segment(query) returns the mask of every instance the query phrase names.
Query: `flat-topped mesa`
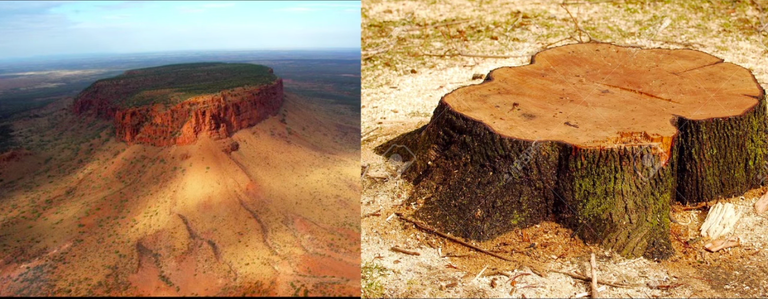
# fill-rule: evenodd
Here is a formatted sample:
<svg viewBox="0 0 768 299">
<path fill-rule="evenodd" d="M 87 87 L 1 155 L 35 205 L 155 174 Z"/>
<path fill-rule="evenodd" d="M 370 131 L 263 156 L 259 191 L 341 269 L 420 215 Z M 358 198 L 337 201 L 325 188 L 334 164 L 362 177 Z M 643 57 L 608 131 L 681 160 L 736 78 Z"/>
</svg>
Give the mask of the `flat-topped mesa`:
<svg viewBox="0 0 768 299">
<path fill-rule="evenodd" d="M 252 126 L 265 119 L 278 113 L 283 101 L 283 80 L 274 75 L 272 69 L 264 66 L 240 63 L 192 63 L 131 70 L 119 76 L 97 81 L 78 95 L 73 105 L 73 111 L 78 114 L 89 113 L 105 119 L 114 119 L 116 138 L 131 143 L 140 143 L 158 146 L 193 144 L 202 133 L 215 139 L 228 137 L 238 130 Z"/>
<path fill-rule="evenodd" d="M 672 251 L 669 239 L 669 208 L 672 201 L 697 202 L 740 194 L 761 183 L 768 159 L 765 92 L 748 70 L 702 52 L 690 50 L 644 49 L 596 43 L 563 46 L 544 50 L 533 57 L 529 66 L 495 68 L 483 83 L 458 89 L 442 97 L 428 125 L 390 141 L 376 149 L 381 153 L 396 151 L 403 157 L 414 155 L 413 163 L 403 174 L 415 184 L 414 198 L 427 197 L 415 216 L 447 231 L 473 239 L 487 240 L 517 227 L 528 226 L 550 218 L 569 226 L 585 240 L 600 243 L 626 256 L 668 257 Z M 398 149 L 397 144 L 407 146 L 408 152 Z"/>
</svg>

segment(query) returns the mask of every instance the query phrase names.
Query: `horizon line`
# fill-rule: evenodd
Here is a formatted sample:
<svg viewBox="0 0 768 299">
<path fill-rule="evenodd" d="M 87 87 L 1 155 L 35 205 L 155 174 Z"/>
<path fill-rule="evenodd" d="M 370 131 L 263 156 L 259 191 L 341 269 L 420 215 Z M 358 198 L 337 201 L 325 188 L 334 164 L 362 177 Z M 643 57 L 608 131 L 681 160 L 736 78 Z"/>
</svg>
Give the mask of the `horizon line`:
<svg viewBox="0 0 768 299">
<path fill-rule="evenodd" d="M 359 47 L 324 47 L 310 48 L 261 48 L 239 49 L 208 49 L 176 50 L 154 51 L 124 52 L 92 52 L 78 53 L 56 54 L 37 55 L 27 56 L 16 56 L 0 58 L 0 61 L 26 60 L 33 59 L 54 58 L 59 57 L 94 56 L 123 55 L 157 54 L 169 53 L 192 52 L 239 52 L 262 51 L 327 51 L 336 51 L 357 50 L 360 54 L 362 49 Z"/>
</svg>

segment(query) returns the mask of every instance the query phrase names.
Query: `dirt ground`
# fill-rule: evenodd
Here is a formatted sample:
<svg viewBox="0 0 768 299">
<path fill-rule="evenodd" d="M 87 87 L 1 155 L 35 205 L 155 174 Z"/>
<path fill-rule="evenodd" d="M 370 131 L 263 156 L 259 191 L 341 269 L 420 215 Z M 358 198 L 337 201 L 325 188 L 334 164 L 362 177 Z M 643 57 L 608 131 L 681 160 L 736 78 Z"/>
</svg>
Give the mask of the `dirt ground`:
<svg viewBox="0 0 768 299">
<path fill-rule="evenodd" d="M 755 215 L 753 204 L 768 188 L 752 190 L 740 196 L 718 200 L 735 204 L 742 215 L 733 234 L 741 238 L 741 246 L 714 253 L 703 250 L 708 239 L 699 237 L 699 228 L 706 216 L 707 209 L 683 211 L 674 206 L 670 233 L 676 255 L 667 260 L 627 259 L 587 244 L 573 236 L 571 230 L 550 222 L 511 232 L 499 238 L 475 245 L 513 259 L 509 262 L 477 252 L 415 227 L 393 214 L 414 209 L 407 201 L 412 185 L 396 176 L 397 165 L 374 153 L 373 148 L 397 136 L 427 123 L 440 98 L 457 87 L 481 83 L 473 74 L 486 74 L 497 67 L 527 65 L 532 54 L 549 47 L 592 40 L 617 44 L 676 49 L 687 48 L 703 51 L 750 69 L 764 89 L 768 84 L 768 1 L 529 1 L 482 0 L 388 1 L 363 1 L 362 12 L 363 87 L 362 104 L 362 260 L 364 297 L 565 297 L 584 296 L 590 289 L 587 283 L 553 271 L 589 273 L 588 261 L 591 252 L 596 252 L 599 277 L 606 281 L 630 285 L 622 287 L 605 286 L 600 295 L 607 297 L 768 297 L 767 215 Z M 415 255 L 391 251 L 393 246 L 420 253 Z"/>
<path fill-rule="evenodd" d="M 85 295 L 193 296 L 210 295 L 242 296 L 267 295 L 360 295 L 360 255 L 359 196 L 361 187 L 357 177 L 360 132 L 358 113 L 347 106 L 321 103 L 289 93 L 278 115 L 220 141 L 203 137 L 193 145 L 158 147 L 116 141 L 110 122 L 71 114 L 71 99 L 55 102 L 11 123 L 20 149 L 0 156 L 0 296 Z M 232 152 L 232 142 L 240 145 Z"/>
</svg>

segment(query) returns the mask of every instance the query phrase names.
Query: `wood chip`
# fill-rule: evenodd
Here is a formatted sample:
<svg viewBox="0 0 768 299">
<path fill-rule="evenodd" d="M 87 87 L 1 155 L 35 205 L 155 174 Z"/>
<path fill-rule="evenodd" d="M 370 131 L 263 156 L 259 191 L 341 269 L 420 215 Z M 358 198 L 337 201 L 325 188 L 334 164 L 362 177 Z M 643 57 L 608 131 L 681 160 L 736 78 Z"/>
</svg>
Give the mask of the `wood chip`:
<svg viewBox="0 0 768 299">
<path fill-rule="evenodd" d="M 395 216 L 395 214 L 391 214 L 390 217 L 389 215 L 387 219 L 386 217 L 386 221 L 389 222 L 389 220 Z"/>
<path fill-rule="evenodd" d="M 419 256 L 420 254 L 419 252 L 411 251 L 394 246 L 390 249 L 393 251 L 403 253 L 405 254 Z"/>
<path fill-rule="evenodd" d="M 365 218 L 373 216 L 381 216 L 380 211 L 382 210 L 380 209 L 379 209 L 375 211 L 364 215 L 363 218 Z"/>
<path fill-rule="evenodd" d="M 441 285 L 441 289 L 444 290 L 448 288 L 456 287 L 458 284 L 458 282 L 454 281 L 447 284 L 443 285 Z"/>
<path fill-rule="evenodd" d="M 730 203 L 717 203 L 709 212 L 705 220 L 700 229 L 702 236 L 716 239 L 726 235 L 731 232 L 732 232 L 740 216 L 734 205 Z"/>
<path fill-rule="evenodd" d="M 703 247 L 710 252 L 716 252 L 720 250 L 732 247 L 740 246 L 740 240 L 737 236 L 725 239 L 723 238 L 712 241 L 708 243 Z"/>
<path fill-rule="evenodd" d="M 764 194 L 758 201 L 757 200 L 754 206 L 757 214 L 760 215 L 768 211 L 768 193 Z"/>
<path fill-rule="evenodd" d="M 474 282 L 476 280 L 481 276 L 488 267 L 487 264 L 478 274 L 472 281 Z"/>
</svg>

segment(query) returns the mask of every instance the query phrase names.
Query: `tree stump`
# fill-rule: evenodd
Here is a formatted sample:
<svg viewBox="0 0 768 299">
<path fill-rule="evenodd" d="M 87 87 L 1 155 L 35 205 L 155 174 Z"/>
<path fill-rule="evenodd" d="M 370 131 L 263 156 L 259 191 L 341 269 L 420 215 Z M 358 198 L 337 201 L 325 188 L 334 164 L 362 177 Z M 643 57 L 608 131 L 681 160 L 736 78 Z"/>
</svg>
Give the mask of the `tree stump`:
<svg viewBox="0 0 768 299">
<path fill-rule="evenodd" d="M 498 68 L 490 72 L 482 83 L 457 89 L 442 98 L 427 125 L 389 141 L 375 149 L 380 154 L 391 155 L 397 153 L 413 162 L 402 175 L 415 184 L 411 199 L 419 203 L 416 217 L 444 231 L 470 239 L 487 240 L 516 228 L 529 226 L 544 220 L 554 220 L 569 227 L 585 241 L 600 244 L 626 257 L 666 258 L 674 253 L 669 240 L 669 209 L 672 201 L 699 202 L 742 193 L 762 183 L 765 172 L 767 137 L 765 92 L 748 70 L 705 53 L 692 50 L 644 49 L 599 43 L 588 43 L 557 47 L 538 52 L 527 66 Z"/>
</svg>

